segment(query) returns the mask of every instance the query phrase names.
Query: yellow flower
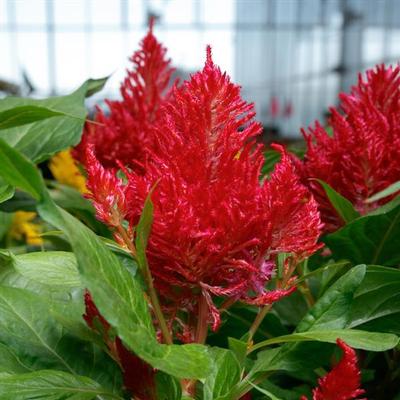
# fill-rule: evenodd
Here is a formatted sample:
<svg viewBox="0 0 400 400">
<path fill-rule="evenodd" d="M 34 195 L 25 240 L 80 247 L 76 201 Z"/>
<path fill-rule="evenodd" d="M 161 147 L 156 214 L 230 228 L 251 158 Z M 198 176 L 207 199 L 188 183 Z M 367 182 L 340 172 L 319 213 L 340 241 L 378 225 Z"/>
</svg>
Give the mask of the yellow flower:
<svg viewBox="0 0 400 400">
<path fill-rule="evenodd" d="M 41 229 L 40 225 L 31 222 L 36 218 L 37 214 L 33 212 L 18 211 L 14 213 L 12 224 L 8 234 L 12 238 L 21 241 L 25 240 L 27 244 L 36 245 L 42 245 L 44 240 L 40 237 Z"/>
<path fill-rule="evenodd" d="M 61 183 L 74 188 L 83 193 L 87 192 L 85 181 L 85 177 L 82 175 L 73 158 L 70 150 L 66 150 L 60 152 L 51 158 L 49 164 L 49 168 L 53 175 L 56 180 Z"/>
</svg>

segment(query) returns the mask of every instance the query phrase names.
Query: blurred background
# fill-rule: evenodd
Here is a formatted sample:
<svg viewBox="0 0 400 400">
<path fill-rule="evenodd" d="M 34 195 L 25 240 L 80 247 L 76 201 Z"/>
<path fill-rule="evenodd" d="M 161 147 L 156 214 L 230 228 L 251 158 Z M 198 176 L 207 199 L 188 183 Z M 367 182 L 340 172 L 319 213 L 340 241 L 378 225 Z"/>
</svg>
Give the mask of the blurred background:
<svg viewBox="0 0 400 400">
<path fill-rule="evenodd" d="M 168 49 L 174 65 L 183 77 L 202 67 L 205 59 L 205 45 L 212 44 L 215 62 L 230 74 L 233 80 L 243 86 L 243 95 L 247 100 L 255 102 L 259 120 L 263 123 L 267 131 L 290 138 L 299 137 L 299 127 L 309 125 L 316 119 L 324 120 L 329 106 L 336 103 L 338 93 L 349 88 L 356 81 L 358 72 L 379 63 L 397 63 L 400 57 L 400 0 L 0 0 L 0 88 L 3 92 L 41 97 L 69 93 L 89 77 L 96 78 L 113 74 L 101 96 L 117 98 L 119 84 L 128 65 L 127 59 L 133 52 L 144 34 L 150 15 L 157 18 L 155 33 Z"/>
</svg>

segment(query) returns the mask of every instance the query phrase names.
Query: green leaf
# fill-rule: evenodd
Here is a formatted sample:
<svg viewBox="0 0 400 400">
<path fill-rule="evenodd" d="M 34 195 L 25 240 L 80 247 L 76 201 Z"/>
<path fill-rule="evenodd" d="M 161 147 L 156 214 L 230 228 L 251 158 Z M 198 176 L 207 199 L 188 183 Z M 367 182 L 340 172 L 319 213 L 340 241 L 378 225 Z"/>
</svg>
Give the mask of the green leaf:
<svg viewBox="0 0 400 400">
<path fill-rule="evenodd" d="M 0 112 L 0 130 L 8 129 L 40 121 L 46 119 L 58 116 L 64 116 L 71 117 L 60 111 L 53 110 L 49 108 L 41 106 L 29 105 L 24 106 L 19 106 Z M 3 102 L 8 100 L 2 100 Z M 0 106 L 1 108 L 1 101 Z"/>
<path fill-rule="evenodd" d="M 3 179 L 0 179 L 0 203 L 2 203 L 8 200 L 13 197 L 15 191 L 13 187 L 4 182 Z"/>
<path fill-rule="evenodd" d="M 355 294 L 354 300 L 352 305 L 348 327 L 352 328 L 356 327 L 370 331 L 385 332 L 400 334 L 400 270 L 381 266 L 368 266 L 365 278 Z"/>
<path fill-rule="evenodd" d="M 147 264 L 146 249 L 150 233 L 153 220 L 153 204 L 151 200 L 151 195 L 154 189 L 154 186 L 148 195 L 145 201 L 144 207 L 137 226 L 136 229 L 136 234 L 135 245 L 137 253 L 137 259 L 139 267 L 143 270 L 148 267 Z"/>
<path fill-rule="evenodd" d="M 358 218 L 334 233 L 326 236 L 323 240 L 332 251 L 333 256 L 336 260 L 345 259 L 357 264 L 363 263 L 374 265 L 395 266 L 400 263 L 400 206 L 397 199 L 393 202 L 382 207 L 371 214 Z"/>
<path fill-rule="evenodd" d="M 29 372 L 32 370 L 22 363 L 12 350 L 3 344 L 0 343 L 0 373 L 16 374 Z"/>
<path fill-rule="evenodd" d="M 319 179 L 311 179 L 318 182 L 323 188 L 330 202 L 344 222 L 347 224 L 357 218 L 361 216 L 354 208 L 351 202 L 337 192 L 329 185 L 323 181 Z"/>
<path fill-rule="evenodd" d="M 359 349 L 374 351 L 385 351 L 393 348 L 398 344 L 399 339 L 396 335 L 383 333 L 369 332 L 358 330 L 343 329 L 341 330 L 315 331 L 311 331 L 300 333 L 296 333 L 270 339 L 259 343 L 252 348 L 255 350 L 267 346 L 275 344 L 292 342 L 317 341 L 331 343 L 336 343 L 336 340 L 339 338 L 346 342 L 349 346 Z"/>
<path fill-rule="evenodd" d="M 44 187 L 43 182 L 39 173 L 27 159 L 19 153 L 11 148 L 4 140 L 0 139 L 0 174 L 9 184 L 16 186 L 24 190 L 30 194 L 37 200 L 43 196 Z"/>
<path fill-rule="evenodd" d="M 375 194 L 366 200 L 366 203 L 372 203 L 392 195 L 400 191 L 400 181 L 396 181 L 398 182 L 393 183 L 383 190 Z"/>
<path fill-rule="evenodd" d="M 86 83 L 87 85 L 86 90 L 85 97 L 89 97 L 103 89 L 109 78 L 109 76 L 107 76 L 102 78 L 96 79 L 89 79 Z"/>
<path fill-rule="evenodd" d="M 53 316 L 49 309 L 49 300 L 23 289 L 0 286 L 0 341 L 10 347 L 21 360 L 32 369 L 52 368 L 62 370 L 73 374 L 86 375 L 101 382 L 104 386 L 115 391 L 120 391 L 120 371 L 110 358 L 91 343 L 85 343 L 71 336 Z"/>
<path fill-rule="evenodd" d="M 12 257 L 14 267 L 21 275 L 34 282 L 44 285 L 48 285 L 52 287 L 58 287 L 68 289 L 77 288 L 82 286 L 77 267 L 76 259 L 73 253 L 58 251 L 51 251 L 47 252 L 35 252 L 19 255 Z"/>
<path fill-rule="evenodd" d="M 237 359 L 233 353 L 229 350 L 218 348 L 212 348 L 211 350 L 214 360 L 213 372 L 205 379 L 203 391 L 203 400 L 230 400 L 228 396 L 234 386 L 239 382 L 241 375 L 241 368 Z"/>
<path fill-rule="evenodd" d="M 122 398 L 101 387 L 98 383 L 86 377 L 74 375 L 60 371 L 48 370 L 42 370 L 40 371 L 24 374 L 5 376 L 0 376 L 0 399 L 5 400 L 30 400 L 35 399 L 58 400 L 87 400 L 94 399 L 97 395 L 101 398 L 114 399 L 118 399 L 122 400 Z"/>
<path fill-rule="evenodd" d="M 353 268 L 335 282 L 316 303 L 299 324 L 295 333 L 309 333 L 315 331 L 326 331 L 344 329 L 349 321 L 350 312 L 354 294 L 360 285 L 365 275 L 366 266 L 361 265 Z M 269 350 L 265 350 L 258 353 L 257 359 L 249 374 L 252 378 L 261 372 L 278 370 L 297 371 L 306 368 L 313 369 L 321 365 L 324 359 L 329 358 L 331 351 L 323 347 L 323 343 L 304 343 L 290 344 L 289 343 L 278 348 Z"/>
<path fill-rule="evenodd" d="M 364 264 L 353 268 L 335 282 L 316 303 L 309 311 L 297 327 L 296 332 L 304 332 L 312 330 L 344 329 L 349 319 L 349 314 L 355 292 L 360 285 L 365 276 L 366 268 Z"/>
<path fill-rule="evenodd" d="M 28 119 L 24 117 L 21 121 L 25 125 L 1 130 L 0 137 L 7 142 L 10 146 L 14 147 L 35 162 L 41 162 L 57 152 L 66 148 L 77 144 L 80 140 L 82 130 L 86 115 L 86 109 L 84 103 L 86 94 L 92 92 L 100 87 L 99 82 L 93 81 L 87 81 L 81 87 L 71 94 L 66 96 L 48 98 L 43 100 L 8 97 L 0 101 L 0 113 L 12 113 L 14 109 L 25 110 L 34 108 L 42 110 L 38 114 L 50 116 L 50 109 L 53 114 L 51 118 L 30 123 L 27 123 Z M 56 113 L 62 114 L 56 117 Z"/>
<path fill-rule="evenodd" d="M 162 372 L 158 372 L 156 375 L 156 380 L 157 400 L 182 400 L 182 391 L 180 382 L 176 379 Z"/>
<path fill-rule="evenodd" d="M 228 340 L 229 347 L 230 349 L 236 357 L 239 362 L 241 366 L 244 362 L 246 358 L 247 352 L 247 342 L 243 341 L 233 338 L 229 337 Z"/>
</svg>

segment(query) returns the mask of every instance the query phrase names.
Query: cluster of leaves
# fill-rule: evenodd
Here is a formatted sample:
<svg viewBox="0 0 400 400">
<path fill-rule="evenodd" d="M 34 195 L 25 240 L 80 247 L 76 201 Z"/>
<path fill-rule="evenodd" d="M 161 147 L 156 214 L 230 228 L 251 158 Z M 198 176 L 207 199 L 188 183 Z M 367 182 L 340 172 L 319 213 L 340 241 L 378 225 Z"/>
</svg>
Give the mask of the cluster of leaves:
<svg viewBox="0 0 400 400">
<path fill-rule="evenodd" d="M 2 245 L 0 252 L 0 399 L 136 399 L 145 400 L 147 395 L 131 394 L 127 374 L 142 380 L 141 365 L 149 367 L 155 379 L 150 399 L 178 400 L 196 398 L 206 400 L 237 400 L 251 395 L 253 399 L 297 399 L 308 394 L 332 365 L 332 359 L 343 358 L 352 392 L 331 399 L 350 399 L 362 393 L 351 375 L 356 356 L 342 342 L 357 350 L 362 371 L 362 385 L 370 398 L 396 398 L 400 396 L 397 360 L 399 356 L 400 273 L 399 269 L 400 197 L 396 197 L 398 182 L 373 196 L 371 202 L 390 196 L 389 202 L 361 216 L 349 201 L 322 180 L 318 181 L 330 203 L 343 222 L 341 228 L 321 237 L 326 246 L 323 251 L 302 261 L 297 267 L 298 273 L 293 283 L 299 290 L 273 305 L 255 333 L 250 331 L 259 312 L 259 307 L 238 302 L 221 313 L 221 329 L 209 334 L 206 344 L 193 343 L 182 344 L 177 340 L 169 344 L 160 340 L 153 310 L 148 301 L 147 284 L 141 273 L 146 266 L 146 248 L 151 227 L 153 207 L 148 197 L 135 230 L 136 257 L 113 239 L 110 230 L 96 220 L 94 208 L 77 190 L 44 178 L 37 165 L 60 151 L 79 143 L 86 115 L 84 99 L 104 86 L 105 80 L 90 80 L 69 96 L 39 100 L 10 98 L 0 101 L 0 238 Z M 44 229 L 42 248 L 22 245 L 6 238 L 15 211 L 36 211 Z M 120 342 L 136 361 L 134 371 L 129 371 L 122 357 L 117 357 L 111 346 Z M 278 254 L 277 280 L 290 254 Z M 85 294 L 89 293 L 95 304 L 85 304 Z M 314 399 L 324 399 L 322 391 L 313 392 Z M 339 353 L 335 344 L 339 338 L 344 354 Z M 347 379 L 340 375 L 337 382 L 343 384 Z"/>
</svg>

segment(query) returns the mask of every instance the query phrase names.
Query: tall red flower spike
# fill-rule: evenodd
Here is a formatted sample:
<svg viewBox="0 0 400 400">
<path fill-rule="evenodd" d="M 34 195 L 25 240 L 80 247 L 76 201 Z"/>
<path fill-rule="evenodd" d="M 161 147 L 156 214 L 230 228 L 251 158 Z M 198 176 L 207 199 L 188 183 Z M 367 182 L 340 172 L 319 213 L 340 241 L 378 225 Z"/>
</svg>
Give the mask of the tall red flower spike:
<svg viewBox="0 0 400 400">
<path fill-rule="evenodd" d="M 179 88 L 175 88 L 171 99 L 162 109 L 163 118 L 156 125 L 157 145 L 144 174 L 133 171 L 128 173 L 128 182 L 126 190 L 127 218 L 132 227 L 137 224 L 147 195 L 158 181 L 152 196 L 154 206 L 154 221 L 147 249 L 150 268 L 166 312 L 180 319 L 183 311 L 197 314 L 200 301 L 207 301 L 209 320 L 215 330 L 219 324 L 219 313 L 213 302 L 212 296 L 222 296 L 259 305 L 269 304 L 290 293 L 294 289 L 288 287 L 272 292 L 265 291 L 265 285 L 271 278 L 275 269 L 275 257 L 278 252 L 290 252 L 298 259 L 308 256 L 318 248 L 317 241 L 321 226 L 316 202 L 297 177 L 291 160 L 282 149 L 283 157 L 269 180 L 263 183 L 259 182 L 263 156 L 262 147 L 255 143 L 254 137 L 260 133 L 260 125 L 254 121 L 253 105 L 241 100 L 239 87 L 230 82 L 230 78 L 214 65 L 209 47 L 205 67 Z M 192 341 L 191 326 L 185 328 L 184 340 Z"/>
<path fill-rule="evenodd" d="M 84 293 L 85 313 L 83 317 L 89 327 L 100 334 L 111 355 L 119 365 L 122 371 L 123 379 L 125 388 L 138 400 L 156 400 L 155 372 L 153 368 L 142 360 L 130 352 L 122 343 L 118 336 L 110 335 L 111 327 L 101 314 L 88 291 Z"/>
<path fill-rule="evenodd" d="M 337 339 L 337 345 L 343 350 L 343 356 L 340 362 L 326 375 L 318 380 L 318 387 L 313 390 L 313 400 L 350 400 L 357 399 L 366 392 L 362 389 L 360 389 L 361 382 L 360 371 L 357 365 L 357 357 L 355 351 L 340 339 Z M 302 396 L 300 400 L 307 400 L 307 397 Z"/>
<path fill-rule="evenodd" d="M 74 155 L 84 166 L 86 161 L 85 152 L 88 144 L 92 144 L 99 162 L 106 168 L 118 168 L 118 162 L 142 172 L 147 162 L 147 149 L 152 147 L 154 139 L 151 134 L 150 127 L 160 116 L 160 107 L 168 96 L 168 86 L 171 80 L 171 76 L 174 71 L 170 66 L 170 60 L 166 58 L 166 49 L 156 39 L 153 33 L 153 21 L 151 21 L 149 31 L 140 43 L 140 50 L 136 51 L 130 59 L 133 65 L 132 70 L 127 70 L 127 75 L 120 89 L 122 101 L 107 101 L 109 113 L 105 113 L 98 108 L 96 119 L 97 125 L 88 124 L 85 128 L 81 143 L 75 149 Z"/>
<path fill-rule="evenodd" d="M 330 124 L 333 129 L 333 136 L 329 136 L 326 130 L 317 122 L 314 128 L 307 133 L 302 131 L 308 144 L 304 162 L 300 167 L 303 176 L 318 201 L 323 220 L 328 231 L 333 231 L 344 223 L 332 207 L 323 190 L 317 182 L 307 180 L 311 178 L 317 178 L 324 181 L 349 200 L 362 215 L 391 199 L 391 196 L 373 204 L 367 204 L 365 200 L 400 179 L 400 159 L 399 155 L 400 141 L 400 67 L 386 67 L 382 65 L 366 72 L 366 80 L 360 74 L 358 85 L 352 88 L 351 94 L 340 94 L 340 109 L 331 109 L 332 116 Z"/>
</svg>

